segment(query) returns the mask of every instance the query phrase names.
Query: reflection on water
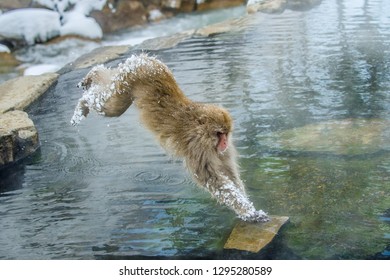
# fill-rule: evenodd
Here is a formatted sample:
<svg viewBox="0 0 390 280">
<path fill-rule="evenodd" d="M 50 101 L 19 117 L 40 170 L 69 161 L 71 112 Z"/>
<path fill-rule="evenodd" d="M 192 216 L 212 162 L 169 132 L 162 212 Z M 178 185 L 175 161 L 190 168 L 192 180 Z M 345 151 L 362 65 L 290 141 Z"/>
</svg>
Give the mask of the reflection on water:
<svg viewBox="0 0 390 280">
<path fill-rule="evenodd" d="M 7 181 L 1 183 L 0 210 L 0 258 L 115 258 L 148 257 L 187 258 L 202 257 L 229 258 L 340 259 L 389 258 L 390 161 L 388 153 L 364 153 L 351 156 L 327 152 L 284 151 L 266 139 L 270 135 L 277 135 L 288 129 L 345 119 L 379 119 L 390 122 L 389 98 L 390 80 L 390 19 L 386 13 L 390 8 L 390 2 L 378 1 L 325 1 L 318 7 L 307 12 L 287 11 L 279 15 L 255 15 L 244 32 L 223 34 L 209 38 L 191 38 L 175 48 L 157 53 L 172 69 L 182 89 L 194 100 L 221 104 L 230 110 L 235 120 L 235 138 L 241 158 L 242 176 L 255 205 L 274 214 L 290 216 L 291 222 L 283 231 L 269 250 L 259 255 L 223 252 L 222 247 L 235 222 L 233 214 L 213 201 L 207 193 L 194 186 L 180 162 L 165 155 L 148 132 L 140 124 L 134 107 L 120 118 L 106 119 L 92 115 L 77 128 L 70 127 L 69 121 L 81 92 L 75 86 L 87 70 L 81 70 L 63 75 L 58 84 L 44 99 L 31 108 L 31 114 L 38 127 L 42 144 L 41 153 L 16 172 L 17 182 L 12 188 L 7 188 Z"/>
</svg>

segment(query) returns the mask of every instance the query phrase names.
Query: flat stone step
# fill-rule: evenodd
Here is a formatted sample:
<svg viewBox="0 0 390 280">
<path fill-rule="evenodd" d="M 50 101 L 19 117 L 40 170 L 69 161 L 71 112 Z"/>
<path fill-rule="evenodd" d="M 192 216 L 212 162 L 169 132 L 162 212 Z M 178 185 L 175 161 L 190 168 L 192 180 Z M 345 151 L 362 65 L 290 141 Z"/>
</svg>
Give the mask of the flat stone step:
<svg viewBox="0 0 390 280">
<path fill-rule="evenodd" d="M 284 224 L 289 220 L 289 217 L 283 216 L 271 216 L 271 221 L 264 223 L 252 223 L 248 222 L 240 221 L 236 224 L 224 246 L 224 249 L 234 249 L 256 253 L 257 253 L 273 240 L 275 236 L 279 231 Z"/>
</svg>

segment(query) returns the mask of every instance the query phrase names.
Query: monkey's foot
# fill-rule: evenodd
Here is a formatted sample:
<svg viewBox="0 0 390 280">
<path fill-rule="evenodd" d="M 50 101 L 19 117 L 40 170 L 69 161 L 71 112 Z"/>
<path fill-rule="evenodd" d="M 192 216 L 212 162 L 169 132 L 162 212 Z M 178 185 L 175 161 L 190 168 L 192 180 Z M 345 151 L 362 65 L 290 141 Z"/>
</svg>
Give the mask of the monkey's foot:
<svg viewBox="0 0 390 280">
<path fill-rule="evenodd" d="M 86 76 L 77 86 L 83 88 L 83 94 L 78 103 L 75 109 L 74 114 L 71 120 L 71 124 L 75 126 L 79 124 L 81 120 L 87 117 L 90 111 L 95 111 L 101 115 L 105 115 L 105 107 L 107 102 L 113 95 L 115 91 L 114 83 L 111 79 L 111 69 L 104 67 L 104 65 L 98 65 L 93 67 Z"/>
</svg>

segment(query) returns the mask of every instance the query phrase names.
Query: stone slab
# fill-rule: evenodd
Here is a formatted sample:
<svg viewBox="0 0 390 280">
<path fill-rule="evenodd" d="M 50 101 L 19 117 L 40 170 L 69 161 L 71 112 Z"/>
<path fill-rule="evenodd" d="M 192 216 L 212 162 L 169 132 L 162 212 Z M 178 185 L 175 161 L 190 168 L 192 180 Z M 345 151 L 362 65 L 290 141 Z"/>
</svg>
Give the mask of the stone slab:
<svg viewBox="0 0 390 280">
<path fill-rule="evenodd" d="M 229 32 L 236 32 L 240 31 L 244 29 L 248 26 L 248 22 L 252 19 L 249 17 L 240 17 L 240 18 L 225 20 L 227 21 L 220 22 L 213 24 L 200 28 L 195 31 L 195 35 L 206 37 L 207 37 L 218 34 Z"/>
<path fill-rule="evenodd" d="M 189 30 L 182 32 L 178 33 L 171 36 L 160 37 L 146 40 L 137 46 L 136 45 L 137 49 L 148 50 L 158 50 L 172 48 L 176 46 L 180 43 L 187 39 L 192 38 L 190 37 L 194 34 L 195 30 Z"/>
<path fill-rule="evenodd" d="M 17 161 L 30 155 L 38 149 L 39 145 L 38 133 L 32 121 L 25 112 L 17 110 L 1 114 L 0 115 L 0 168 L 6 165 Z"/>
<path fill-rule="evenodd" d="M 271 149 L 297 153 L 312 153 L 329 154 L 347 156 L 351 156 L 377 153 L 383 151 L 390 151 L 390 121 L 385 119 L 375 118 L 363 119 L 365 118 L 349 118 L 347 119 L 341 119 L 325 121 L 285 130 L 279 131 L 271 134 L 262 140 L 262 144 L 268 145 Z"/>
<path fill-rule="evenodd" d="M 289 217 L 283 216 L 271 216 L 271 221 L 264 223 L 252 223 L 248 222 L 240 221 L 236 224 L 224 246 L 224 249 L 233 249 L 252 252 L 257 253 L 273 240 L 282 226 L 289 220 Z"/>
<path fill-rule="evenodd" d="M 4 113 L 13 110 L 23 110 L 47 91 L 47 90 L 53 83 L 57 81 L 59 74 L 55 73 L 48 73 L 43 75 L 35 76 L 27 76 L 19 77 L 9 80 L 5 82 L 0 85 L 0 113 Z"/>
<path fill-rule="evenodd" d="M 123 54 L 129 51 L 130 46 L 106 46 L 95 49 L 89 53 L 83 55 L 78 58 L 73 62 L 67 64 L 59 71 L 61 74 L 76 69 L 88 68 L 94 65 L 107 63 L 105 62 L 115 59 L 119 57 Z"/>
</svg>

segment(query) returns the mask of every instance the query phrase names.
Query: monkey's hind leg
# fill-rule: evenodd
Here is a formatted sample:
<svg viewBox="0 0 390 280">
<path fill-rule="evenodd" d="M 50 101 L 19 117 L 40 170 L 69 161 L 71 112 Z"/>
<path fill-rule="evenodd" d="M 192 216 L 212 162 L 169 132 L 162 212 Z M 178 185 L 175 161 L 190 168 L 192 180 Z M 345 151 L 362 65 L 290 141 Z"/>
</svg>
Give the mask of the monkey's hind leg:
<svg viewBox="0 0 390 280">
<path fill-rule="evenodd" d="M 123 114 L 132 103 L 133 100 L 129 92 L 122 92 L 118 90 L 118 83 L 115 82 L 115 76 L 118 71 L 102 66 L 104 65 L 99 65 L 92 68 L 82 81 L 78 85 L 78 87 L 82 87 L 84 91 L 75 109 L 74 114 L 71 120 L 71 125 L 76 125 L 89 114 L 90 110 L 93 110 L 102 115 L 109 117 L 119 116 Z"/>
</svg>

